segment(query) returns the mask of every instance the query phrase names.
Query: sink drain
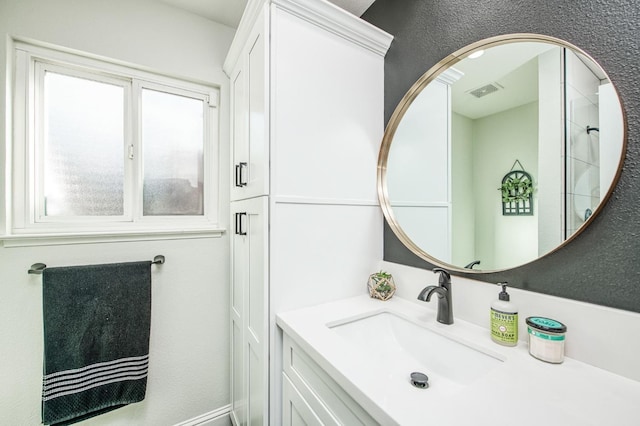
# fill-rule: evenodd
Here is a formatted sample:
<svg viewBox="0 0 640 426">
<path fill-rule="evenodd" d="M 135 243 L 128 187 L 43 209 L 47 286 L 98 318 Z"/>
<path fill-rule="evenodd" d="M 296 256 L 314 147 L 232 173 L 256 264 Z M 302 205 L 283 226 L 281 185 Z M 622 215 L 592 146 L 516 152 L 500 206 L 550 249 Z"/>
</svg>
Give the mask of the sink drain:
<svg viewBox="0 0 640 426">
<path fill-rule="evenodd" d="M 428 376 L 426 374 L 419 372 L 413 372 L 410 376 L 412 385 L 415 387 L 420 388 L 428 388 L 429 386 L 428 380 L 429 380 Z"/>
</svg>

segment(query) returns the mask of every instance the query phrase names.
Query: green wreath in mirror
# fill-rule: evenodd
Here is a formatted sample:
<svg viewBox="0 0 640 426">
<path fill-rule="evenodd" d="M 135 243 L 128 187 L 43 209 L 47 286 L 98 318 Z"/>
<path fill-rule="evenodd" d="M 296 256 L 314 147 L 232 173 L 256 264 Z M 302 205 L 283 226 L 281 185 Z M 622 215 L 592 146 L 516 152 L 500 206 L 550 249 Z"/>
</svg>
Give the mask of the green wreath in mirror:
<svg viewBox="0 0 640 426">
<path fill-rule="evenodd" d="M 509 177 L 504 181 L 499 189 L 502 191 L 502 202 L 505 203 L 525 201 L 529 200 L 533 193 L 533 183 L 529 178 L 525 176 L 519 177 Z"/>
</svg>

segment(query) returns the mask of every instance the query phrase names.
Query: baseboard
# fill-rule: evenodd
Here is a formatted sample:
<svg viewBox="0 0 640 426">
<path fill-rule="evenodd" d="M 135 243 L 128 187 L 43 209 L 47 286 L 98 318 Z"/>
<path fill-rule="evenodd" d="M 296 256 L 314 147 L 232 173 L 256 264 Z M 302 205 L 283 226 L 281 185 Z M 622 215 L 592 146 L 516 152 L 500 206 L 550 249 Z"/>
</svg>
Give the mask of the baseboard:
<svg viewBox="0 0 640 426">
<path fill-rule="evenodd" d="M 232 424 L 230 418 L 230 405 L 227 405 L 216 410 L 208 412 L 198 416 L 175 425 L 173 426 L 231 426 Z"/>
</svg>

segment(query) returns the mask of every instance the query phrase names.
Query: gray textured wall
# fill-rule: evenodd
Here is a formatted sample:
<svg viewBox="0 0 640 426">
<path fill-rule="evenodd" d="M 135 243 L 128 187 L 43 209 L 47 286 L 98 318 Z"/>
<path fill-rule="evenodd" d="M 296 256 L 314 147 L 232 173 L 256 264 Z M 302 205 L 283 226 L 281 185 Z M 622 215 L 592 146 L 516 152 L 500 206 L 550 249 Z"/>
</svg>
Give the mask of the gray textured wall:
<svg viewBox="0 0 640 426">
<path fill-rule="evenodd" d="M 508 281 L 513 287 L 640 312 L 640 72 L 640 3 L 636 0 L 619 1 L 553 0 L 377 0 L 364 15 L 364 19 L 395 36 L 385 62 L 385 122 L 389 119 L 401 97 L 423 73 L 450 53 L 473 42 L 496 35 L 522 32 L 543 34 L 561 38 L 582 48 L 601 64 L 620 93 L 627 120 L 628 142 L 625 162 L 620 179 L 609 202 L 586 230 L 568 245 L 554 253 L 527 265 L 506 272 L 477 275 L 471 277 L 489 282 Z M 432 265 L 416 257 L 401 244 L 385 224 L 385 260 L 430 269 Z"/>
</svg>

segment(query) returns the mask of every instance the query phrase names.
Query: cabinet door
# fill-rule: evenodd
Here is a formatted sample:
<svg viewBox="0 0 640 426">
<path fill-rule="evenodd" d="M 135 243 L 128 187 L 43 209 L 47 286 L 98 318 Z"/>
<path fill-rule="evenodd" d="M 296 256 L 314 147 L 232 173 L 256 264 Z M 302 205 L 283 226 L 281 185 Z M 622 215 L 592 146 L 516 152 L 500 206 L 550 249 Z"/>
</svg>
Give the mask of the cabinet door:
<svg viewBox="0 0 640 426">
<path fill-rule="evenodd" d="M 298 426 L 321 425 L 323 424 L 289 379 L 285 373 L 283 373 L 283 426 Z"/>
<path fill-rule="evenodd" d="M 268 23 L 262 13 L 250 35 L 231 80 L 232 114 L 232 181 L 231 200 L 240 200 L 268 194 L 269 185 L 268 130 L 268 99 L 267 95 L 268 77 L 266 33 L 268 35 Z"/>
<path fill-rule="evenodd" d="M 240 203 L 231 203 L 232 223 L 234 227 L 231 237 L 231 264 L 230 313 L 231 333 L 230 337 L 231 351 L 231 364 L 230 369 L 231 381 L 231 416 L 236 426 L 246 425 L 246 416 L 245 355 L 245 334 L 244 329 L 245 325 L 245 295 L 247 284 L 248 270 L 247 265 L 249 249 L 249 241 L 247 237 L 242 235 L 242 210 L 244 206 Z"/>
<path fill-rule="evenodd" d="M 247 182 L 249 152 L 248 151 L 248 116 L 247 99 L 248 85 L 246 81 L 246 61 L 244 57 L 239 60 L 240 64 L 237 70 L 231 77 L 231 140 L 232 170 L 233 174 L 231 178 L 231 200 L 237 200 L 243 198 L 243 192 L 246 188 Z"/>
<path fill-rule="evenodd" d="M 231 251 L 232 255 L 231 282 L 231 414 L 236 425 L 265 425 L 268 418 L 268 351 L 267 290 L 267 240 L 268 236 L 267 197 L 258 197 L 231 203 L 231 210 L 234 232 L 231 238 Z"/>
</svg>

